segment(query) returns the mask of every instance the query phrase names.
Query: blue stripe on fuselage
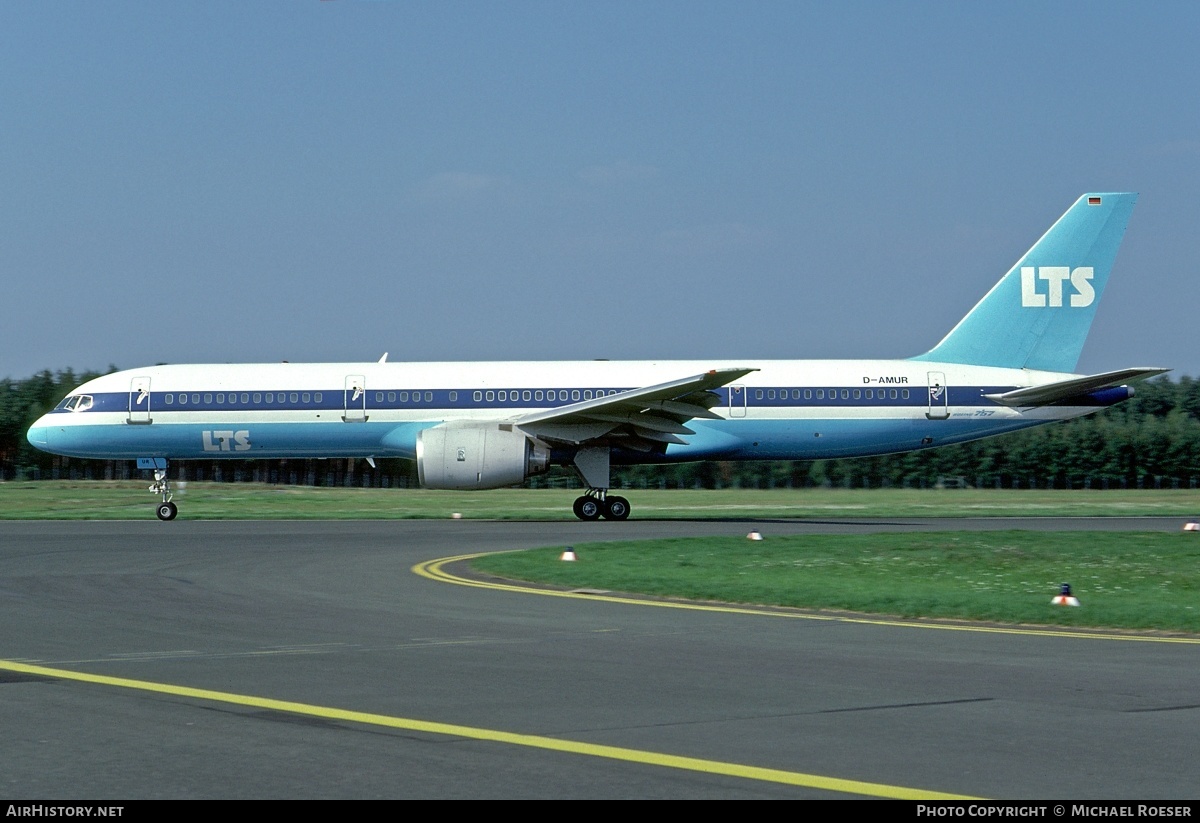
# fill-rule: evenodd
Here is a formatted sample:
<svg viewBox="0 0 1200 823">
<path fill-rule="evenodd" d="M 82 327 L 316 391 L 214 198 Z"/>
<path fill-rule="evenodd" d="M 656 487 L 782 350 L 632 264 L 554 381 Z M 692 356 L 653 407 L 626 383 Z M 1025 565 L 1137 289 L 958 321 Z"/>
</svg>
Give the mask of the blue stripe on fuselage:
<svg viewBox="0 0 1200 823">
<path fill-rule="evenodd" d="M 553 409 L 580 402 L 574 395 L 581 390 L 504 390 L 507 399 L 500 401 L 498 390 L 446 389 L 425 390 L 373 389 L 366 392 L 365 410 L 424 411 L 468 411 L 472 410 L 537 411 Z M 928 391 L 923 385 L 900 388 L 825 385 L 804 387 L 752 387 L 740 389 L 733 402 L 736 407 L 757 408 L 916 408 L 928 405 Z M 341 412 L 347 407 L 342 389 L 328 390 L 300 390 L 271 394 L 286 395 L 286 400 L 266 402 L 266 392 L 218 392 L 214 391 L 152 392 L 149 398 L 149 412 L 191 413 L 212 412 L 320 411 Z M 1016 386 L 950 386 L 948 402 L 950 406 L 996 406 L 983 395 L 1010 392 Z M 50 413 L 75 415 L 108 412 L 129 412 L 130 392 L 94 393 L 91 407 L 80 412 L 58 407 Z M 717 409 L 731 406 L 729 388 L 715 389 L 720 399 Z M 586 393 L 598 398 L 626 389 L 589 389 Z M 1071 405 L 1108 405 L 1082 398 Z M 573 399 L 544 400 L 547 391 Z M 348 404 L 355 411 L 365 408 L 361 399 Z M 420 394 L 421 400 L 399 401 L 404 394 L 411 397 Z M 134 412 L 147 412 L 146 405 L 136 404 Z M 183 393 L 189 397 L 187 404 L 178 402 Z M 217 403 L 216 397 L 235 398 Z M 474 393 L 482 394 L 479 400 L 474 399 Z"/>
</svg>

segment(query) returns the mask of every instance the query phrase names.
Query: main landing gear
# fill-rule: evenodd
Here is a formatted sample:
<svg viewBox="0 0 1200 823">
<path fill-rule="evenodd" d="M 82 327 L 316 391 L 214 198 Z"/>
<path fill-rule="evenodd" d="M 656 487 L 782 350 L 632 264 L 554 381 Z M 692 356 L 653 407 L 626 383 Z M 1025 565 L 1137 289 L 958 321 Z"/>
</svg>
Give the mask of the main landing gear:
<svg viewBox="0 0 1200 823">
<path fill-rule="evenodd" d="M 589 489 L 586 493 L 574 501 L 573 508 L 574 513 L 580 520 L 593 521 L 602 517 L 611 520 L 624 520 L 629 517 L 630 507 L 628 500 L 620 496 L 609 496 L 606 489 Z"/>
<path fill-rule="evenodd" d="M 580 448 L 575 454 L 571 463 L 583 481 L 587 490 L 583 495 L 575 500 L 573 506 L 574 514 L 581 520 L 594 521 L 602 517 L 609 520 L 626 520 L 630 513 L 629 501 L 622 497 L 608 494 L 610 483 L 610 449 L 606 446 Z"/>
</svg>

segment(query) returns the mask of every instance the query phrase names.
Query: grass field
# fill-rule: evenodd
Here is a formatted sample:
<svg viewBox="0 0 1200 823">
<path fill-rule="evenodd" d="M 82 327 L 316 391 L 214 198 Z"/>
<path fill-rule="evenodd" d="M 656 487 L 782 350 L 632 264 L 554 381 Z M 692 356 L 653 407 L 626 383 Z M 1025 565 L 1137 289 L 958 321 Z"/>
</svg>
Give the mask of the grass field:
<svg viewBox="0 0 1200 823">
<path fill-rule="evenodd" d="M 1200 633 L 1200 535 L 1181 532 L 1123 532 L 1117 539 L 1097 533 L 1006 531 L 981 533 L 955 532 L 769 537 L 760 542 L 737 538 L 705 538 L 577 544 L 575 562 L 562 562 L 560 548 L 491 555 L 472 561 L 474 569 L 509 578 L 576 588 L 608 590 L 696 600 L 840 610 L 907 617 L 952 618 L 1010 624 L 1030 624 Z M 1082 606 L 1076 608 L 1050 604 L 1063 582 L 1068 582 Z"/>
<path fill-rule="evenodd" d="M 757 519 L 805 517 L 1138 516 L 1161 515 L 1200 518 L 1200 490 L 921 490 L 899 489 L 863 490 L 828 489 L 722 490 L 651 490 L 622 491 L 631 501 L 634 519 Z M 464 519 L 532 520 L 572 520 L 571 503 L 579 491 L 506 489 L 481 492 L 456 492 L 413 489 L 331 488 L 240 483 L 191 483 L 175 486 L 180 519 L 373 519 L 448 518 L 457 511 Z M 154 519 L 153 510 L 157 497 L 147 491 L 148 481 L 40 481 L 0 483 L 0 519 Z"/>
</svg>

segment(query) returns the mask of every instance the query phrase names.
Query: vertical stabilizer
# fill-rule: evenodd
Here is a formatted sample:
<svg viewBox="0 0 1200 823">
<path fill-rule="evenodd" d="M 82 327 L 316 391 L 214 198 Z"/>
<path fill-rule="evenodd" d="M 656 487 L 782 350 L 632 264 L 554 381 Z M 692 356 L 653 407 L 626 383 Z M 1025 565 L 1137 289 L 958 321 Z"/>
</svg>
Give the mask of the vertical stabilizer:
<svg viewBox="0 0 1200 823">
<path fill-rule="evenodd" d="M 1092 193 L 1083 195 L 1074 204 L 935 348 L 913 360 L 1066 372 L 1074 372 L 1137 196 L 1133 193 Z"/>
</svg>

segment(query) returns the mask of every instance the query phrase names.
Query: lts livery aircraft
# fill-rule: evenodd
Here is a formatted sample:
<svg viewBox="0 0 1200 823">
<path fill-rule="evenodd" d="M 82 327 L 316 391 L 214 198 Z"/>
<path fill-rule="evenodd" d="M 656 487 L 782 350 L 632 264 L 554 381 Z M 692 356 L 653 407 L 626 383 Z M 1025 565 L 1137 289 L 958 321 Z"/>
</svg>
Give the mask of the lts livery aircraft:
<svg viewBox="0 0 1200 823">
<path fill-rule="evenodd" d="M 167 470 L 170 459 L 405 458 L 416 460 L 421 484 L 433 489 L 488 489 L 515 485 L 556 465 L 573 466 L 588 488 L 573 504 L 580 519 L 627 519 L 631 504 L 610 491 L 610 465 L 708 460 L 806 460 L 875 455 L 960 443 L 1094 412 L 1133 396 L 1126 383 L 1165 372 L 1158 368 L 1130 368 L 1088 376 L 1073 373 L 1137 196 L 1129 192 L 1084 194 L 945 337 L 927 353 L 901 360 L 386 363 L 299 364 L 165 365 L 118 372 L 86 382 L 30 428 L 27 439 L 39 449 L 76 458 L 137 459 L 140 468 L 154 470 L 159 519 L 175 518 Z"/>
</svg>

